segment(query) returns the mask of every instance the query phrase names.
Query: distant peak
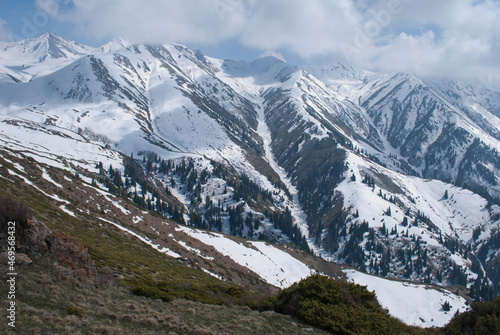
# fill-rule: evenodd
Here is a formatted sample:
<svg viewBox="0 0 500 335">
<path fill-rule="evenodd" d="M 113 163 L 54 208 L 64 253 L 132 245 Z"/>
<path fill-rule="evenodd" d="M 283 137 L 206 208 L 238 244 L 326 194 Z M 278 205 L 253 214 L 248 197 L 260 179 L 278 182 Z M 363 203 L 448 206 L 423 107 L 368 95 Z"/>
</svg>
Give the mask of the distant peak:
<svg viewBox="0 0 500 335">
<path fill-rule="evenodd" d="M 122 49 L 131 46 L 132 44 L 128 39 L 121 37 L 114 39 L 107 43 L 101 46 L 98 50 L 101 53 L 105 53 Z"/>
<path fill-rule="evenodd" d="M 416 77 L 415 74 L 404 72 L 397 72 L 391 77 L 395 80 L 397 80 L 401 82 L 407 82 L 413 84 L 413 85 L 418 84 L 422 84 L 423 82 L 420 78 Z"/>
<path fill-rule="evenodd" d="M 34 39 L 37 40 L 52 42 L 58 43 L 56 42 L 62 43 L 66 42 L 68 43 L 72 43 L 76 44 L 76 42 L 71 41 L 67 40 L 60 36 L 51 32 L 47 32 L 42 35 L 41 35 L 38 37 Z"/>
<path fill-rule="evenodd" d="M 340 82 L 348 80 L 349 81 L 357 81 L 362 82 L 375 75 L 376 73 L 349 65 L 341 63 L 336 62 L 331 64 L 323 65 L 308 65 L 303 67 L 306 71 L 312 74 L 319 79 L 325 82 Z"/>
<path fill-rule="evenodd" d="M 49 31 L 42 35 L 42 37 L 49 38 L 56 38 L 61 39 L 61 37 Z"/>
<path fill-rule="evenodd" d="M 30 65 L 41 63 L 47 60 L 64 59 L 75 59 L 80 57 L 93 51 L 93 48 L 79 44 L 73 41 L 67 40 L 51 32 L 47 32 L 37 37 L 9 43 L 3 48 L 2 60 L 11 65 Z"/>
<path fill-rule="evenodd" d="M 222 67 L 225 72 L 235 77 L 254 77 L 257 83 L 264 84 L 268 84 L 276 82 L 283 82 L 289 79 L 291 75 L 299 70 L 296 66 L 290 65 L 276 57 L 272 56 L 268 56 L 261 58 L 259 58 L 251 62 L 245 61 L 241 61 L 225 60 Z"/>
<path fill-rule="evenodd" d="M 287 62 L 275 56 L 271 55 L 267 55 L 262 57 L 261 57 L 255 60 L 256 61 L 268 61 L 278 63 L 285 63 Z"/>
</svg>

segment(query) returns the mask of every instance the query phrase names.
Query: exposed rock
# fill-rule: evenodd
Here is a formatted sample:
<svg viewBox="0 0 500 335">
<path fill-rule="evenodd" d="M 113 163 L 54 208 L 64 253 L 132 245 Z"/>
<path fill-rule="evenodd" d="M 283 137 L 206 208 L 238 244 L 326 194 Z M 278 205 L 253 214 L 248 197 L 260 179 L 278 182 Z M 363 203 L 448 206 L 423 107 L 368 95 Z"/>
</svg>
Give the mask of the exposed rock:
<svg viewBox="0 0 500 335">
<path fill-rule="evenodd" d="M 44 224 L 38 221 L 33 217 L 29 217 L 25 225 L 21 224 L 24 229 L 20 230 L 22 235 L 15 240 L 18 242 L 18 251 L 25 249 L 25 252 L 30 252 L 40 254 L 45 254 L 50 253 L 50 248 L 54 241 L 54 235 L 52 231 Z"/>
<path fill-rule="evenodd" d="M 81 242 L 73 238 L 66 236 L 63 234 L 56 234 L 53 241 L 53 244 L 49 247 L 51 256 L 61 263 L 61 264 L 71 269 L 75 276 L 88 280 L 95 283 L 96 282 L 97 274 L 94 263 L 90 257 L 88 250 Z"/>
<path fill-rule="evenodd" d="M 31 261 L 26 254 L 36 254 L 48 256 L 56 261 L 63 267 L 68 270 L 68 274 L 95 283 L 97 279 L 97 273 L 94 262 L 90 257 L 88 250 L 80 241 L 60 233 L 56 234 L 51 231 L 46 225 L 38 221 L 32 216 L 30 216 L 20 222 L 16 222 L 16 263 L 24 263 L 29 264 Z M 7 240 L 1 242 L 2 247 L 6 247 Z M 2 226 L 7 225 L 2 222 Z"/>
</svg>

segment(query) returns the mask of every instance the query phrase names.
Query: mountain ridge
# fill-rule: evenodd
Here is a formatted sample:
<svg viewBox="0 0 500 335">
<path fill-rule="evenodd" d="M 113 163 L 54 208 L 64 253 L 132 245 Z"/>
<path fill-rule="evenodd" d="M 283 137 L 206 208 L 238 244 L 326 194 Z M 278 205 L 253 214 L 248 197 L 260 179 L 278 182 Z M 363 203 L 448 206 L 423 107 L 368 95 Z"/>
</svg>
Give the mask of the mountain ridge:
<svg viewBox="0 0 500 335">
<path fill-rule="evenodd" d="M 462 284 L 485 298 L 498 292 L 498 274 L 494 264 L 500 248 L 495 241 L 499 233 L 500 159 L 496 134 L 498 121 L 489 121 L 498 111 L 483 112 L 495 104 L 496 92 L 452 84 L 439 88 L 408 74 L 383 75 L 336 65 L 320 79 L 314 75 L 315 70 L 298 68 L 271 57 L 250 62 L 217 60 L 178 44 L 152 45 L 129 45 L 124 41 L 118 41 L 72 60 L 67 60 L 27 81 L 0 83 L 1 129 L 0 137 L 3 148 L 20 151 L 38 160 L 71 171 L 86 170 L 99 176 L 99 183 L 124 195 L 140 206 L 194 226 L 254 239 L 293 243 L 333 261 L 341 261 L 381 276 L 446 285 Z M 336 74 L 343 83 L 327 80 L 331 73 Z M 471 109 L 474 102 L 482 108 Z"/>
</svg>

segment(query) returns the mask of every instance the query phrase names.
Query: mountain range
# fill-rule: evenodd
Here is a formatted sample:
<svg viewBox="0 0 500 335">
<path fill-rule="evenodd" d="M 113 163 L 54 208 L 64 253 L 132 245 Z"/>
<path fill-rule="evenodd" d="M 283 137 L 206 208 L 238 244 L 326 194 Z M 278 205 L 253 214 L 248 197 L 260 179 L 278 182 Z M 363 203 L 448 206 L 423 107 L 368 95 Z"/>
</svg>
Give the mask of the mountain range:
<svg viewBox="0 0 500 335">
<path fill-rule="evenodd" d="M 98 48 L 90 48 L 49 33 L 37 38 L 16 42 L 0 42 L 0 147 L 7 153 L 70 173 L 109 198 L 119 196 L 145 211 L 155 212 L 171 222 L 187 225 L 177 229 L 230 257 L 236 252 L 220 233 L 298 247 L 329 262 L 347 264 L 366 273 L 392 279 L 464 289 L 472 299 L 492 299 L 500 291 L 500 179 L 500 92 L 451 80 L 424 80 L 407 73 L 376 73 L 340 64 L 296 67 L 271 56 L 250 62 L 214 59 L 180 44 L 132 44 L 121 38 Z M 141 237 L 140 229 L 158 230 L 159 226 L 139 227 L 144 219 L 114 201 L 114 207 L 130 218 L 123 225 L 103 216 L 100 222 Z M 299 265 L 284 278 L 271 273 L 259 275 L 274 286 L 284 287 L 311 272 Z M 59 208 L 75 217 L 85 212 L 80 204 L 59 199 Z M 260 242 L 249 242 L 270 260 L 282 257 Z M 245 260 L 239 264 L 258 272 L 259 265 Z M 20 179 L 26 183 L 34 183 L 26 176 Z"/>
</svg>

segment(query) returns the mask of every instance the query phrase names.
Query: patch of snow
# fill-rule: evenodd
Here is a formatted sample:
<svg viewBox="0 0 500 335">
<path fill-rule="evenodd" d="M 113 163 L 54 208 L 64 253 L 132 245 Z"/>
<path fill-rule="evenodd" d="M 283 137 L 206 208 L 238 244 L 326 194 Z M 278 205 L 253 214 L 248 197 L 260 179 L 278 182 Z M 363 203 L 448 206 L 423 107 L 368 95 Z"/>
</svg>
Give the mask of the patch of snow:
<svg viewBox="0 0 500 335">
<path fill-rule="evenodd" d="M 428 328 L 429 327 L 441 327 L 447 324 L 453 317 L 456 311 L 463 312 L 467 310 L 466 300 L 448 291 L 434 289 L 424 285 L 411 284 L 404 282 L 394 281 L 366 274 L 353 270 L 344 270 L 349 280 L 358 284 L 367 286 L 367 289 L 376 293 L 378 300 L 383 307 L 387 309 L 392 316 L 397 318 L 408 325 Z M 450 303 L 452 309 L 446 313 L 441 307 L 446 301 Z"/>
<path fill-rule="evenodd" d="M 43 167 L 42 172 L 42 177 L 46 180 L 58 187 L 61 188 L 65 188 L 62 185 L 54 181 L 45 169 Z"/>
<path fill-rule="evenodd" d="M 224 255 L 230 257 L 232 260 L 258 274 L 262 279 L 268 283 L 281 288 L 285 288 L 300 280 L 309 276 L 315 272 L 306 265 L 284 251 L 263 242 L 250 242 L 250 247 L 232 240 L 219 233 L 210 233 L 199 230 L 178 226 L 176 230 L 181 231 L 198 240 L 205 244 L 212 246 Z"/>
<path fill-rule="evenodd" d="M 200 257 L 210 261 L 214 260 L 214 257 L 210 257 L 203 255 L 201 251 L 195 248 L 189 246 L 186 242 L 182 241 L 175 241 L 187 250 L 199 256 Z"/>
<path fill-rule="evenodd" d="M 57 195 L 55 194 L 51 194 L 53 195 L 46 195 L 49 197 L 59 202 L 64 202 L 62 203 L 70 204 L 70 202 L 66 200 L 61 198 Z"/>
<path fill-rule="evenodd" d="M 62 211 L 63 209 L 63 211 L 71 216 L 76 217 L 75 213 L 69 210 L 63 205 L 59 206 Z"/>
<path fill-rule="evenodd" d="M 123 207 L 119 202 L 112 199 L 110 198 L 112 197 L 114 198 L 115 196 L 110 193 L 107 192 L 98 188 L 94 187 L 95 190 L 99 193 L 109 202 L 118 209 L 124 214 L 128 216 L 129 214 L 130 216 L 131 212 Z"/>
<path fill-rule="evenodd" d="M 24 173 L 26 173 L 26 172 L 23 166 L 18 163 L 14 163 L 13 161 L 12 165 L 18 170 Z"/>
<path fill-rule="evenodd" d="M 7 169 L 7 170 L 11 175 L 16 176 L 24 180 L 25 183 L 29 185 L 33 186 L 33 183 L 25 177 L 15 172 L 10 169 Z"/>
<path fill-rule="evenodd" d="M 201 270 L 210 275 L 219 279 L 223 281 L 226 280 L 223 277 L 208 270 L 204 268 L 201 268 Z"/>
</svg>

